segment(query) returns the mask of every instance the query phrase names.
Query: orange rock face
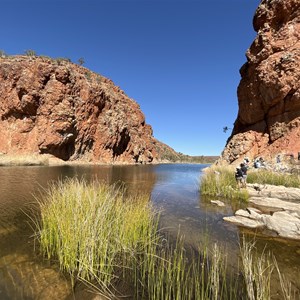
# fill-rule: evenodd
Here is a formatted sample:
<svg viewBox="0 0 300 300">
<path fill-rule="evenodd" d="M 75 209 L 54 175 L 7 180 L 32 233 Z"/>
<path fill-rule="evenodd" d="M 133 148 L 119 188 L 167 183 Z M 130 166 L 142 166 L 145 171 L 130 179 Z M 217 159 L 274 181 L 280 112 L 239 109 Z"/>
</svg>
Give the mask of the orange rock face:
<svg viewBox="0 0 300 300">
<path fill-rule="evenodd" d="M 246 155 L 252 158 L 263 155 L 266 159 L 271 159 L 278 154 L 297 154 L 300 150 L 300 4 L 299 0 L 278 0 L 274 1 L 262 0 L 254 16 L 253 25 L 258 34 L 246 54 L 247 61 L 240 70 L 242 78 L 238 88 L 238 98 L 239 110 L 232 134 L 222 154 L 222 158 L 230 163 L 240 159 Z"/>
<path fill-rule="evenodd" d="M 154 145 L 156 141 L 152 135 L 152 128 L 145 123 L 145 118 L 138 104 L 127 96 L 108 79 L 94 73 L 83 67 L 71 63 L 65 60 L 56 60 L 43 57 L 12 56 L 0 58 L 0 152 L 8 154 L 24 154 L 32 153 L 49 154 L 64 160 L 82 160 L 109 163 L 149 163 L 157 157 Z"/>
</svg>

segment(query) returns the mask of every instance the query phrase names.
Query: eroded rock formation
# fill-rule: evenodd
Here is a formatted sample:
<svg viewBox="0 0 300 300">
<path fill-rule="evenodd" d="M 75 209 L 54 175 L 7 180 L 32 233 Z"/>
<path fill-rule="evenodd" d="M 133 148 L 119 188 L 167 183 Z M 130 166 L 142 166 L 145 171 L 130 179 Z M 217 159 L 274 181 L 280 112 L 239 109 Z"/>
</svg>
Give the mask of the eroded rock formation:
<svg viewBox="0 0 300 300">
<path fill-rule="evenodd" d="M 153 138 L 151 126 L 145 124 L 145 118 L 137 103 L 125 95 L 125 93 L 110 80 L 90 71 L 82 66 L 76 65 L 65 60 L 56 60 L 44 57 L 11 56 L 0 58 L 0 152 L 8 154 L 36 153 L 49 154 L 64 160 L 77 160 L 96 161 L 106 163 L 147 163 L 153 161 L 156 157 L 155 145 L 157 141 Z"/>
<path fill-rule="evenodd" d="M 277 154 L 297 154 L 300 150 L 300 4 L 299 0 L 262 0 L 254 16 L 253 25 L 257 35 L 253 43 L 246 53 L 247 61 L 240 70 L 241 80 L 238 89 L 238 99 L 239 109 L 237 118 L 235 122 L 233 131 L 222 154 L 222 159 L 230 163 L 243 158 L 246 155 L 250 157 L 263 156 L 267 159 L 272 159 Z"/>
</svg>

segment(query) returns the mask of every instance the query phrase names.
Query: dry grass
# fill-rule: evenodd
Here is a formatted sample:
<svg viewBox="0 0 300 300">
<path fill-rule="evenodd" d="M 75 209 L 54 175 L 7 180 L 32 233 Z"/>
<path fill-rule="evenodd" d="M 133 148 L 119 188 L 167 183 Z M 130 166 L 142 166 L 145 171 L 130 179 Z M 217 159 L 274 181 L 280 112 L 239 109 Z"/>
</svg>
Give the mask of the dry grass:
<svg viewBox="0 0 300 300">
<path fill-rule="evenodd" d="M 35 166 L 48 165 L 49 163 L 48 158 L 46 158 L 40 155 L 9 155 L 4 154 L 0 155 L 0 166 Z"/>
</svg>

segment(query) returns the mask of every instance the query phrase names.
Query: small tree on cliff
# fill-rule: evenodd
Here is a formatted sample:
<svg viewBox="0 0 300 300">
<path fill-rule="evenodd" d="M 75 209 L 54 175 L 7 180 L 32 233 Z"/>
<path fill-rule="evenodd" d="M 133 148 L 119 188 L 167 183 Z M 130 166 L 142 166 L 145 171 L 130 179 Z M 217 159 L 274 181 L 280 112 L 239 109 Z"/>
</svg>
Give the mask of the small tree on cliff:
<svg viewBox="0 0 300 300">
<path fill-rule="evenodd" d="M 30 56 L 36 56 L 36 52 L 35 51 L 30 49 L 31 50 L 27 50 L 23 53 L 25 53 L 25 55 Z"/>
<path fill-rule="evenodd" d="M 83 59 L 82 57 L 78 59 L 78 62 L 81 67 L 84 63 L 85 63 L 84 58 Z"/>
<path fill-rule="evenodd" d="M 4 50 L 0 50 L 0 57 L 6 57 L 7 55 Z"/>
</svg>

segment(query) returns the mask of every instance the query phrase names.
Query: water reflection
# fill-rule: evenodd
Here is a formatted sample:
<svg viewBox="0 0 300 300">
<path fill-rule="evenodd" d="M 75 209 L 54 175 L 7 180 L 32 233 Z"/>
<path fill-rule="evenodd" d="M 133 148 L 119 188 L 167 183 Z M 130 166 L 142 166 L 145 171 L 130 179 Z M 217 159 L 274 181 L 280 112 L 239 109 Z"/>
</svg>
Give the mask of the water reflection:
<svg viewBox="0 0 300 300">
<path fill-rule="evenodd" d="M 125 166 L 68 166 L 46 167 L 20 167 L 0 168 L 0 299 L 64 299 L 72 294 L 69 281 L 59 271 L 56 265 L 42 260 L 34 249 L 34 240 L 31 236 L 32 231 L 28 223 L 28 218 L 24 213 L 30 204 L 36 201 L 34 195 L 38 195 L 38 191 L 47 186 L 51 182 L 71 177 L 84 178 L 89 181 L 94 179 L 111 183 L 123 182 L 129 193 L 144 192 L 149 193 L 155 207 L 162 210 L 160 226 L 172 236 L 176 238 L 178 229 L 185 237 L 186 243 L 195 248 L 204 244 L 217 242 L 227 249 L 229 262 L 232 266 L 236 264 L 241 236 L 246 235 L 250 240 L 255 234 L 258 238 L 257 246 L 261 253 L 266 247 L 273 251 L 283 272 L 294 282 L 295 286 L 300 287 L 300 243 L 274 240 L 254 232 L 245 230 L 223 221 L 223 216 L 232 214 L 240 204 L 224 200 L 226 207 L 218 207 L 212 204 L 209 199 L 201 198 L 199 194 L 199 182 L 202 170 L 207 165 L 171 165 Z"/>
</svg>

